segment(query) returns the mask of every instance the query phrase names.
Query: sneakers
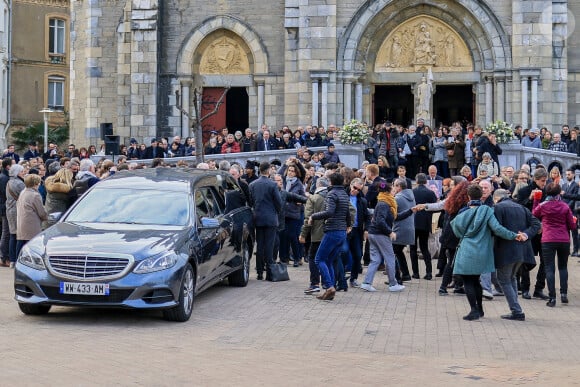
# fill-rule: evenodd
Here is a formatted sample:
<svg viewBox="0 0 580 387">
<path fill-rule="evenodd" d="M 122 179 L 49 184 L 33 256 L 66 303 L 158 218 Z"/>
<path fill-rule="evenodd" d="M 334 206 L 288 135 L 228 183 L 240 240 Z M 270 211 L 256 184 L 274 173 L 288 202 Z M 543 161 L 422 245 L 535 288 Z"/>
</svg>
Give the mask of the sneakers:
<svg viewBox="0 0 580 387">
<path fill-rule="evenodd" d="M 518 321 L 525 321 L 525 314 L 523 313 L 512 313 L 508 314 L 499 316 L 503 319 Z"/>
<path fill-rule="evenodd" d="M 405 286 L 397 284 L 395 285 L 389 286 L 389 288 L 388 288 L 390 292 L 399 292 L 406 288 L 405 287 Z"/>
<path fill-rule="evenodd" d="M 368 292 L 376 292 L 377 290 L 370 284 L 363 283 L 360 287 L 362 289 Z"/>
<path fill-rule="evenodd" d="M 544 300 L 548 300 L 550 297 L 544 294 L 542 290 L 535 290 L 533 294 L 533 298 L 538 298 Z"/>
<path fill-rule="evenodd" d="M 504 293 L 496 289 L 493 289 L 492 291 L 492 295 L 495 296 L 504 296 Z"/>
<path fill-rule="evenodd" d="M 312 285 L 303 292 L 306 294 L 311 294 L 315 293 L 320 292 L 320 288 L 319 285 Z"/>
<path fill-rule="evenodd" d="M 351 281 L 350 282 L 350 286 L 355 288 L 359 288 L 361 286 L 360 283 L 359 283 L 355 280 Z"/>
<path fill-rule="evenodd" d="M 441 288 L 438 290 L 438 294 L 441 296 L 445 296 L 449 294 L 448 293 L 447 289 L 443 288 Z"/>
<path fill-rule="evenodd" d="M 484 289 L 482 292 L 482 296 L 487 300 L 493 300 L 494 297 L 492 293 Z"/>
</svg>

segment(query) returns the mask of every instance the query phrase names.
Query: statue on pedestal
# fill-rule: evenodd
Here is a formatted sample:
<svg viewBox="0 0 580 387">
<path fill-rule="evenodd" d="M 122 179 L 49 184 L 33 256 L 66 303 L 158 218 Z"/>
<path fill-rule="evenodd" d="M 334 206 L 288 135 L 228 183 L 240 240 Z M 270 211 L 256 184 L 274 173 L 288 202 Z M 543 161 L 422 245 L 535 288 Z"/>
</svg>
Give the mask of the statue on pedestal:
<svg viewBox="0 0 580 387">
<path fill-rule="evenodd" d="M 423 77 L 421 79 L 421 84 L 418 85 L 417 89 L 418 101 L 419 101 L 417 109 L 417 117 L 427 120 L 431 120 L 430 108 L 431 110 L 431 99 L 433 92 L 433 90 L 431 82 L 427 82 L 427 78 Z"/>
</svg>

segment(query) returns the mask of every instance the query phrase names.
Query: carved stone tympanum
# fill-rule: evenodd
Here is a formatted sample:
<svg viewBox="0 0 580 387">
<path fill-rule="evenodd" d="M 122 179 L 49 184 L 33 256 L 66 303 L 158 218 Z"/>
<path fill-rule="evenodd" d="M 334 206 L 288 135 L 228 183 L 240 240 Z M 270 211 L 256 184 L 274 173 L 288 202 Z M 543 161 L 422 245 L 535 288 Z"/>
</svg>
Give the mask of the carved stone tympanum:
<svg viewBox="0 0 580 387">
<path fill-rule="evenodd" d="M 393 30 L 387 37 L 379 49 L 375 65 L 375 72 L 406 72 L 425 71 L 431 68 L 432 72 L 465 71 L 472 71 L 473 65 L 469 49 L 459 34 L 444 22 L 429 16 L 419 16 L 408 20 Z"/>
<path fill-rule="evenodd" d="M 250 67 L 246 52 L 241 48 L 241 43 L 230 37 L 226 36 L 219 36 L 209 44 L 203 53 L 200 64 L 200 74 L 248 74 L 250 71 Z"/>
</svg>

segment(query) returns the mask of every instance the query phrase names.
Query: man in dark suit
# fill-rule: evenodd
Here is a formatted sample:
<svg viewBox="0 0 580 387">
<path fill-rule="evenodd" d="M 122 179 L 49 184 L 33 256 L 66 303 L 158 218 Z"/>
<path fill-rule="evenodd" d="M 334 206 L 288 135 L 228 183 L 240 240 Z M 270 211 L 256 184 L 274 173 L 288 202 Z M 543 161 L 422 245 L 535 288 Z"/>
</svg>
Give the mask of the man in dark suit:
<svg viewBox="0 0 580 387">
<path fill-rule="evenodd" d="M 432 212 L 424 211 L 420 211 L 415 214 L 415 244 L 410 246 L 410 254 L 413 274 L 411 278 L 420 279 L 418 264 L 417 239 L 426 267 L 426 274 L 423 278 L 427 280 L 432 280 L 432 271 L 431 256 L 428 249 L 428 240 L 432 225 Z M 413 189 L 416 204 L 434 203 L 438 201 L 436 194 L 427 187 L 427 176 L 423 173 L 418 173 L 416 177 L 417 188 Z"/>
<path fill-rule="evenodd" d="M 270 131 L 267 129 L 263 131 L 262 136 L 262 140 L 258 142 L 257 149 L 259 151 L 277 150 L 277 145 L 275 140 L 274 139 L 270 137 Z"/>
<path fill-rule="evenodd" d="M 27 161 L 28 161 L 32 158 L 35 158 L 40 156 L 37 145 L 36 141 L 32 141 L 27 145 L 29 145 L 29 149 L 24 154 L 23 159 Z"/>
<path fill-rule="evenodd" d="M 250 184 L 249 188 L 250 192 L 250 206 L 253 208 L 256 233 L 256 257 L 257 279 L 262 281 L 264 269 L 267 271 L 267 280 L 269 276 L 269 265 L 273 263 L 273 253 L 274 243 L 279 222 L 278 215 L 282 208 L 282 202 L 278 188 L 275 182 L 269 179 L 270 167 L 270 163 L 266 162 L 262 162 L 259 167 L 260 175 L 259 179 Z"/>
<path fill-rule="evenodd" d="M 510 309 L 511 313 L 501 316 L 502 319 L 525 321 L 525 315 L 518 301 L 518 292 L 516 275 L 520 267 L 523 263 L 530 263 L 535 265 L 531 241 L 533 236 L 536 236 L 541 227 L 540 221 L 532 215 L 528 209 L 510 199 L 510 192 L 503 189 L 499 189 L 494 192 L 493 199 L 495 203 L 494 210 L 495 215 L 500 224 L 512 231 L 517 232 L 523 232 L 527 237 L 526 242 L 509 241 L 497 237 L 494 249 L 495 264 L 497 271 L 497 277 Z"/>
</svg>

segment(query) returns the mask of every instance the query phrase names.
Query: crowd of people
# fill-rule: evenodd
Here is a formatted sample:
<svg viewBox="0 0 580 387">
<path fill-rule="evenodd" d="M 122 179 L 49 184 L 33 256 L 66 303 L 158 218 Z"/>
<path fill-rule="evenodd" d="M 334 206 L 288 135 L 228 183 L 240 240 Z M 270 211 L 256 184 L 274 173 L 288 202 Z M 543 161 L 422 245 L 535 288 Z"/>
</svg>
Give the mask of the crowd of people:
<svg viewBox="0 0 580 387">
<path fill-rule="evenodd" d="M 526 317 L 517 297 L 543 299 L 551 307 L 556 306 L 555 269 L 559 272 L 561 303 L 568 303 L 567 263 L 572 239 L 573 256 L 578 256 L 579 244 L 575 214 L 580 206 L 580 194 L 573 170 L 567 170 L 564 177 L 556 166 L 548 172 L 544 166 L 500 166 L 498 156 L 503 152 L 493 133 L 486 133 L 481 127 L 457 123 L 432 131 L 422 119 L 406 128 L 388 122 L 370 128 L 364 147 L 363 165 L 347 166 L 341 162 L 333 144 L 336 129 L 333 125 L 327 130 L 311 125 L 293 132 L 286 126 L 271 135 L 268 127 L 262 127 L 256 134 L 248 128 L 243 135 L 213 132 L 206 145 L 206 154 L 296 149 L 296 156 L 284 161 L 231 163 L 226 160 L 198 163 L 182 160 L 172 166 L 225 170 L 239 182 L 246 201 L 255 211 L 256 268 L 258 280 L 269 279 L 269 266 L 277 262 L 298 266 L 308 263 L 310 280 L 305 293 L 315 295 L 322 300 L 333 300 L 338 292 L 356 288 L 376 293 L 376 274 L 385 271 L 389 292 L 402 292 L 407 281 L 441 279 L 438 295 L 466 294 L 470 309 L 464 320 L 475 320 L 484 316 L 482 300 L 504 295 L 510 311 L 501 318 L 522 321 Z M 151 148 L 132 140 L 126 152 L 114 162 L 104 158 L 95 165 L 90 158 L 90 151 L 70 145 L 65 153 L 53 144 L 41 155 L 33 141 L 21 159 L 12 145 L 4 152 L 0 177 L 0 214 L 2 221 L 0 252 L 3 266 L 13 266 L 23 245 L 49 224 L 48 214 L 66 211 L 78 196 L 100 180 L 124 170 L 165 167 L 164 157 L 195 154 L 194 141 L 176 136 L 171 144 L 153 139 Z M 577 130 L 564 126 L 561 134 L 553 136 L 553 143 L 570 140 L 569 146 L 575 144 Z M 440 230 L 440 251 L 429 251 L 437 212 L 436 225 Z M 533 129 L 521 134 L 524 146 L 535 134 Z M 538 264 L 533 291 L 529 272 Z M 310 147 L 327 146 L 325 152 L 311 152 Z M 153 159 L 149 166 L 139 163 L 140 159 Z M 432 255 L 437 255 L 437 265 L 432 265 Z"/>
</svg>

